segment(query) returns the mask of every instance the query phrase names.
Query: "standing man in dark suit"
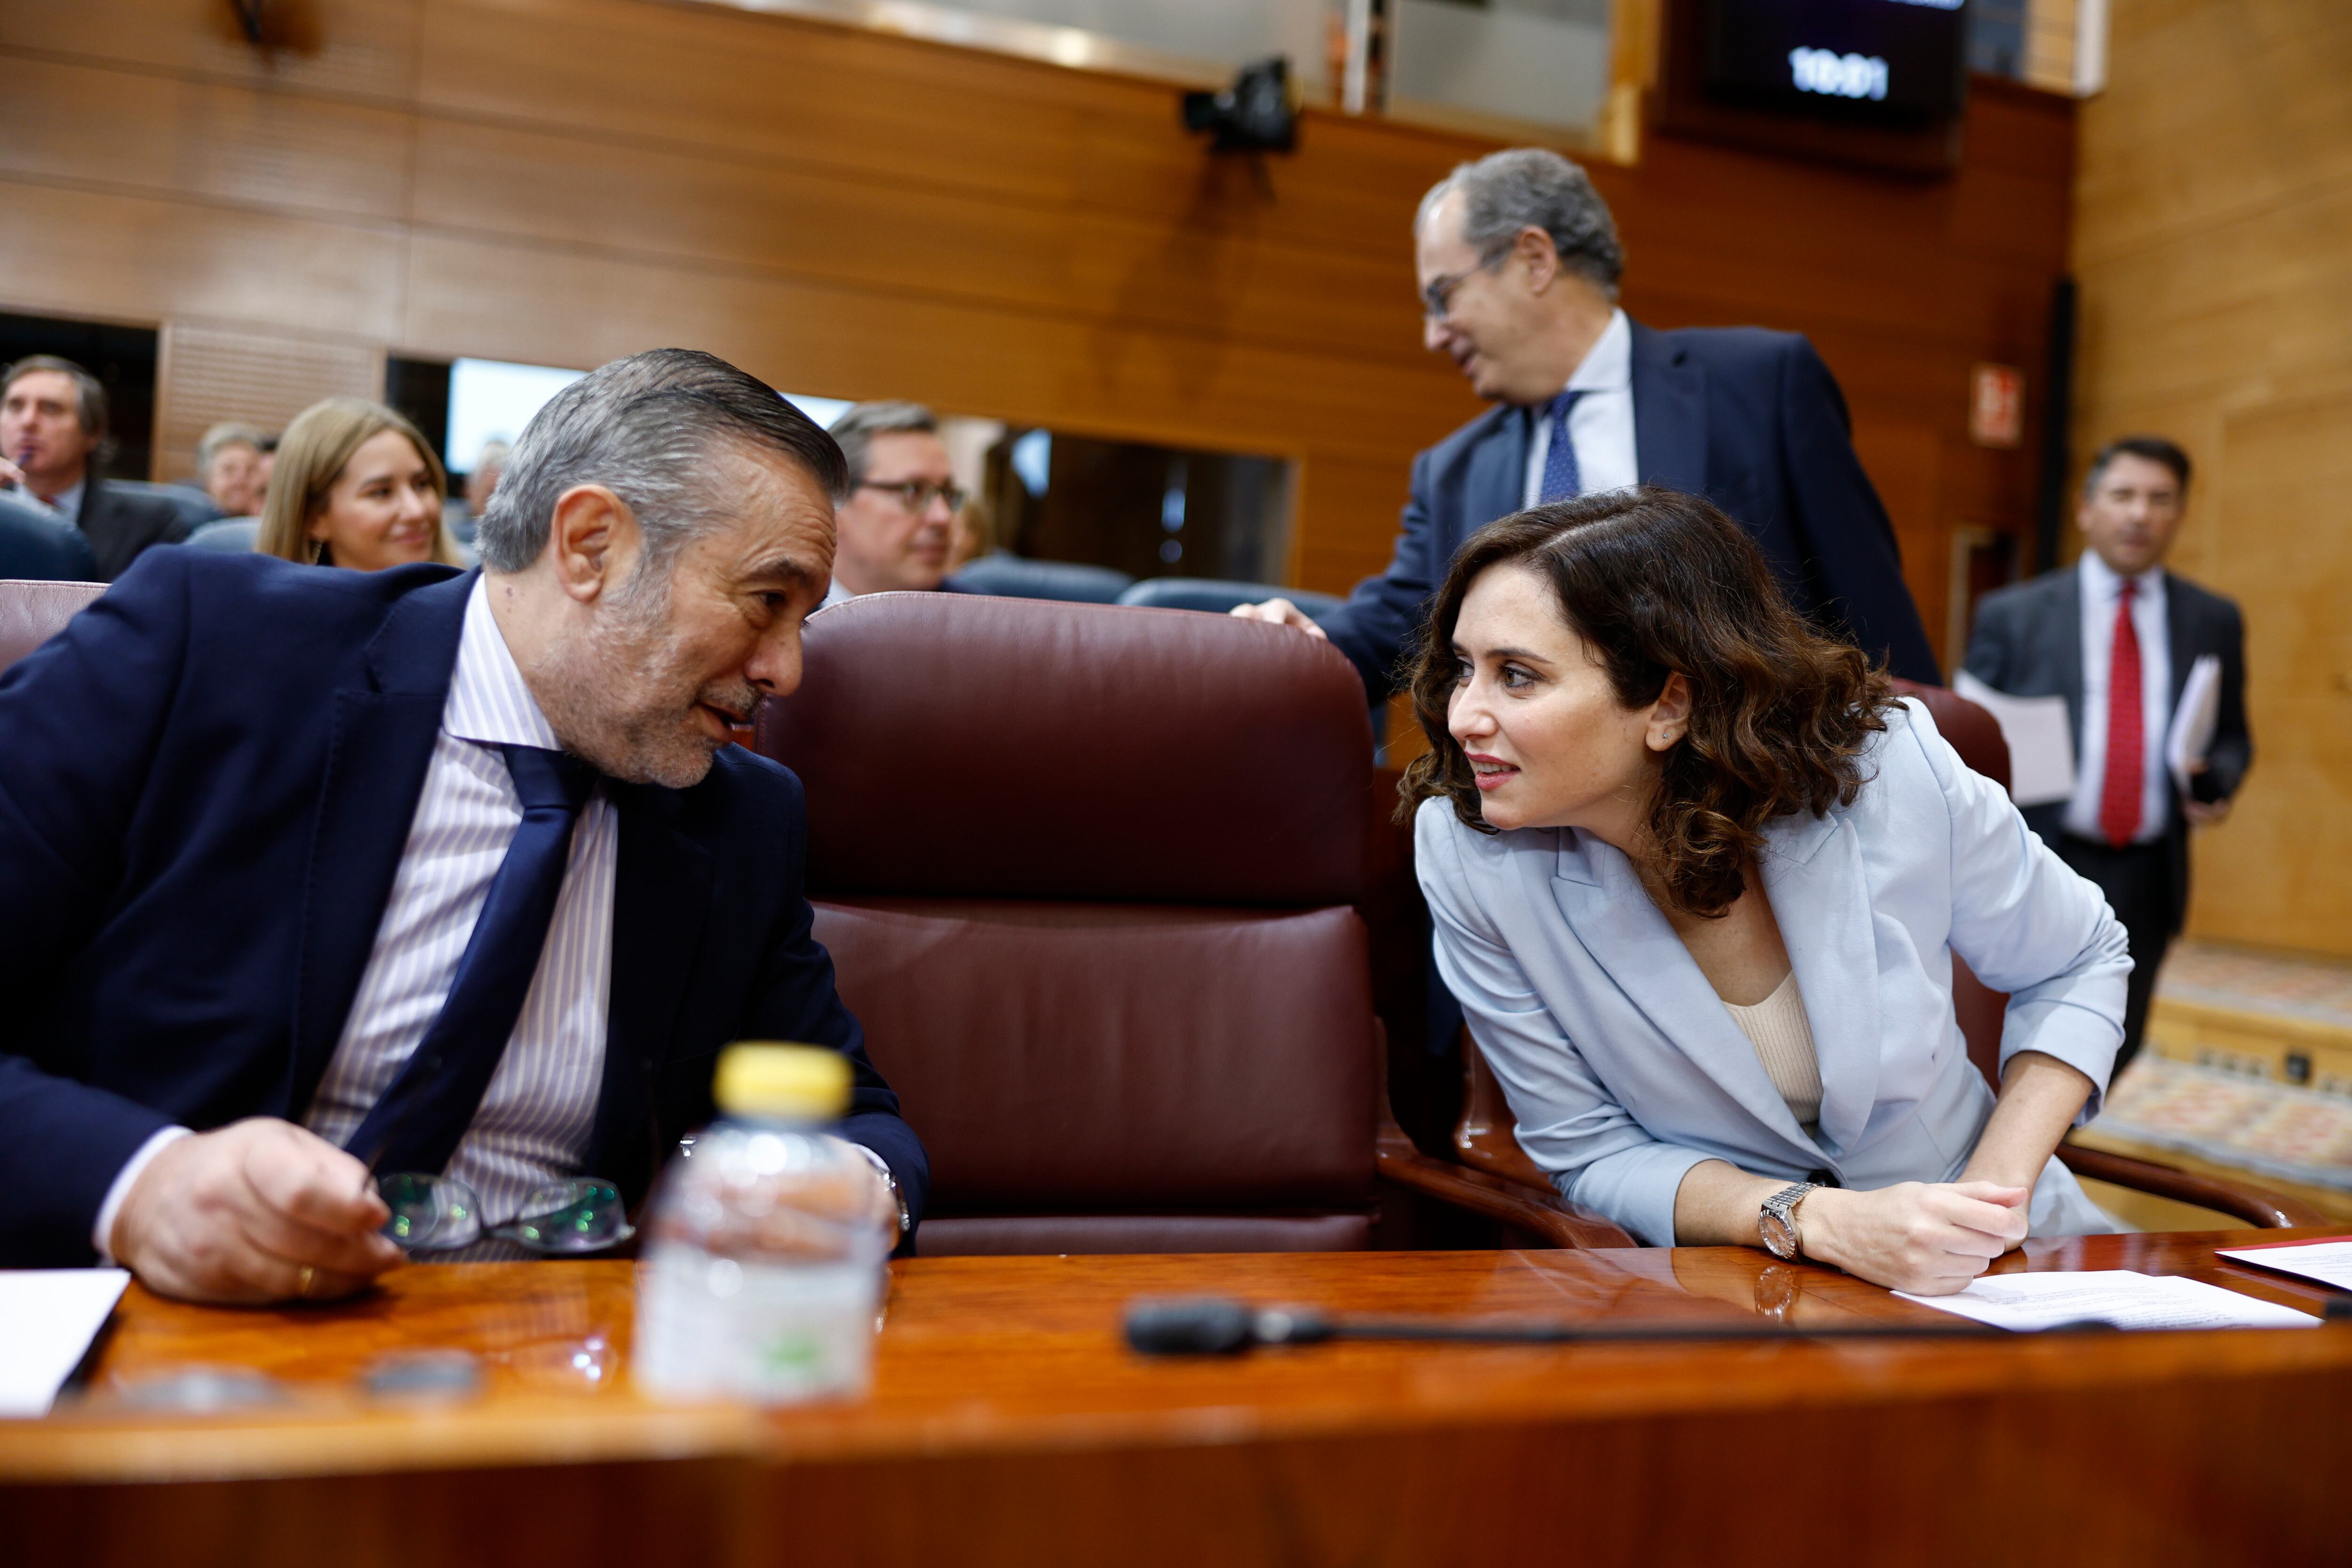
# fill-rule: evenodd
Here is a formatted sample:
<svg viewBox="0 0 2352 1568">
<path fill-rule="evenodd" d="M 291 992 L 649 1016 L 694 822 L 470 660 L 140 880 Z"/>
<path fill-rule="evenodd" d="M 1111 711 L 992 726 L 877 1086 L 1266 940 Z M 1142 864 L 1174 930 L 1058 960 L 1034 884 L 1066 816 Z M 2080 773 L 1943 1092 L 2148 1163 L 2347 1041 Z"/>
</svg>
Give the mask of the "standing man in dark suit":
<svg viewBox="0 0 2352 1568">
<path fill-rule="evenodd" d="M 1632 321 L 1615 303 L 1622 257 L 1610 212 L 1581 169 L 1551 151 L 1515 148 L 1458 167 L 1424 197 L 1414 225 L 1426 347 L 1452 357 L 1479 395 L 1498 405 L 1415 458 L 1402 533 L 1387 573 L 1359 584 L 1348 605 L 1317 626 L 1283 598 L 1234 612 L 1324 634 L 1354 662 L 1375 700 L 1388 692 L 1398 657 L 1420 632 L 1428 601 L 1465 540 L 1489 521 L 1538 503 L 1644 483 L 1706 496 L 1755 535 L 1794 605 L 1818 623 L 1888 662 L 1895 675 L 1936 684 L 1942 679 L 1903 576 L 1893 526 L 1852 448 L 1847 411 L 1834 380 L 1804 337 L 1749 328 L 1656 331 Z"/>
<path fill-rule="evenodd" d="M 843 464 L 835 444 L 766 385 L 709 354 L 666 349 L 615 362 L 565 388 L 530 423 L 481 526 L 482 572 L 425 564 L 368 574 L 317 570 L 261 556 L 158 551 L 0 682 L 0 1268 L 78 1264 L 110 1255 L 158 1291 L 195 1299 L 253 1301 L 347 1294 L 398 1261 L 367 1167 L 460 1176 L 495 1223 L 541 1182 L 596 1173 L 635 1201 L 680 1133 L 710 1116 L 714 1053 L 739 1037 L 810 1041 L 848 1057 L 856 1086 L 842 1133 L 869 1152 L 876 1222 L 909 1233 L 928 1183 L 925 1156 L 840 1001 L 803 890 L 805 820 L 797 780 L 730 741 L 762 695 L 799 684 L 802 624 L 827 586 Z"/>
<path fill-rule="evenodd" d="M 55 356 L 35 355 L 17 361 L 0 374 L 0 479 L 78 527 L 89 541 L 100 581 L 112 581 L 139 553 L 155 543 L 181 542 L 188 532 L 180 512 L 168 500 L 130 494 L 110 489 L 99 471 L 108 447 L 108 404 L 102 384 L 76 363 Z"/>
<path fill-rule="evenodd" d="M 2184 922 L 2189 890 L 2189 827 L 2221 821 L 2252 762 L 2244 705 L 2243 628 L 2239 606 L 2162 567 L 2183 515 L 2191 467 L 2186 454 L 2171 441 L 2144 435 L 2110 442 L 2093 460 L 2077 515 L 2086 547 L 2078 563 L 1986 596 L 1980 605 L 1966 660 L 1967 670 L 1998 690 L 2019 696 L 2063 696 L 2068 703 L 2078 767 L 2072 798 L 2023 810 L 2027 823 L 2078 872 L 2100 886 L 2127 933 L 2133 963 L 2118 1070 L 2139 1048 L 2155 981 L 2166 950 Z M 2193 666 L 2205 655 L 2220 661 L 2219 705 L 2213 739 L 2185 795 L 2177 787 L 2166 760 L 2170 727 Z"/>
</svg>

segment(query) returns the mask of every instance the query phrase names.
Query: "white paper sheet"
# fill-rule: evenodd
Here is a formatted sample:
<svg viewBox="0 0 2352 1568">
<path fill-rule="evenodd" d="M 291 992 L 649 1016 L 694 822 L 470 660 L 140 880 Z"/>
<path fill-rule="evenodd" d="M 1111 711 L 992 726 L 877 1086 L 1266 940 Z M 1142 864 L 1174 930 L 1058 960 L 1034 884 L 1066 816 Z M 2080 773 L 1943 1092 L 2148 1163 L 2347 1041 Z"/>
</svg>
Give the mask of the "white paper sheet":
<svg viewBox="0 0 2352 1568">
<path fill-rule="evenodd" d="M 1979 1278 L 1958 1294 L 1932 1298 L 1895 1292 L 1904 1299 L 2014 1331 L 2033 1331 L 2092 1320 L 2124 1329 L 2278 1328 L 2318 1326 L 2320 1318 L 2197 1280 L 2117 1270 L 2105 1271 L 2021 1273 Z"/>
<path fill-rule="evenodd" d="M 2189 793 L 2191 764 L 2203 760 L 2210 750 L 2218 722 L 2221 664 L 2217 656 L 2207 654 L 2195 658 L 2185 682 L 2168 730 L 2166 755 L 2177 789 L 2185 796 Z"/>
<path fill-rule="evenodd" d="M 36 1417 L 47 1415 L 63 1381 L 79 1363 L 125 1288 L 130 1273 L 118 1268 L 0 1271 L 0 1417 Z"/>
<path fill-rule="evenodd" d="M 2301 1276 L 2344 1289 L 2352 1290 L 2352 1239 L 2325 1239 L 2312 1242 L 2261 1246 L 2234 1249 L 2217 1249 L 2217 1255 Z"/>
<path fill-rule="evenodd" d="M 2071 798 L 2076 779 L 2072 725 L 2063 696 L 2018 697 L 1998 691 L 1963 669 L 1955 677 L 1952 689 L 1958 695 L 1985 708 L 1995 720 L 2010 750 L 2011 797 L 2019 806 L 2039 805 Z"/>
</svg>

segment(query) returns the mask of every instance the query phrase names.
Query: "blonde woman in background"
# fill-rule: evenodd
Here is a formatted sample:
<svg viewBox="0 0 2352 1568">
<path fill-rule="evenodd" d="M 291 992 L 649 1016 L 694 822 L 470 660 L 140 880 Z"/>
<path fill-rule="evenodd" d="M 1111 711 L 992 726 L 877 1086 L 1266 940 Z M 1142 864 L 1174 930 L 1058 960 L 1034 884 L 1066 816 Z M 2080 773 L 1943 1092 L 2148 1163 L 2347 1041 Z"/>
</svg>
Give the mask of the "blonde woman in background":
<svg viewBox="0 0 2352 1568">
<path fill-rule="evenodd" d="M 289 426 L 278 447 L 255 549 L 285 559 L 370 571 L 429 561 L 455 566 L 465 563 L 441 517 L 447 482 L 441 464 L 419 432 L 397 412 L 366 400 L 334 397 L 310 406 Z"/>
</svg>

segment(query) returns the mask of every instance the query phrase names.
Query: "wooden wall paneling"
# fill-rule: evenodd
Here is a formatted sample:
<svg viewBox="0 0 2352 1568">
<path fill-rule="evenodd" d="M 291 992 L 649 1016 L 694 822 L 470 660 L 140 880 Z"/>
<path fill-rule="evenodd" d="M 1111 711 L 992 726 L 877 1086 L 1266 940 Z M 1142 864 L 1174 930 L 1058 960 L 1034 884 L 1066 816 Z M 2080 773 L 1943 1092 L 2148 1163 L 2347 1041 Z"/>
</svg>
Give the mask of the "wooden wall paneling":
<svg viewBox="0 0 2352 1568">
<path fill-rule="evenodd" d="M 1345 594 L 1360 580 L 1386 569 L 1409 490 L 1408 473 L 1391 462 L 1311 451 L 1302 463 L 1288 582 L 1320 592 Z"/>
<path fill-rule="evenodd" d="M 392 110 L 294 93 L 31 58 L 8 62 L 6 92 L 0 94 L 0 174 L 25 178 L 97 183 L 112 187 L 389 220 L 404 217 L 408 117 Z"/>
<path fill-rule="evenodd" d="M 2189 931 L 2200 937 L 2352 953 L 2352 637 L 2343 613 L 2352 597 L 2352 520 L 2344 499 L 2352 478 L 2345 431 L 2352 426 L 2352 12 L 2327 0 L 2242 0 L 2230 6 L 2145 4 L 2115 12 L 2108 89 L 2084 109 L 2074 258 L 2083 299 L 2074 447 L 2079 459 L 2110 437 L 2146 429 L 2179 439 L 2199 468 L 2175 563 L 2185 574 L 2238 599 L 2246 619 L 2254 767 L 2227 824 L 2197 833 Z"/>
<path fill-rule="evenodd" d="M 2240 805 L 2223 825 L 2198 835 L 2195 867 L 2198 931 L 2235 940 L 2352 954 L 2352 902 L 2344 890 L 2352 864 L 2352 388 L 2336 398 L 2295 405 L 2268 405 L 2227 417 L 2221 436 L 2218 533 L 2203 580 L 2240 601 L 2248 616 L 2249 720 L 2257 760 Z"/>
<path fill-rule="evenodd" d="M 384 355 L 382 349 L 341 342 L 310 340 L 173 321 L 162 333 L 153 479 L 172 479 L 194 474 L 196 447 L 205 429 L 215 423 L 232 420 L 252 424 L 267 431 L 281 431 L 300 411 L 326 396 L 350 396 L 381 400 L 384 393 Z"/>
<path fill-rule="evenodd" d="M 42 313 L 160 321 L 172 316 L 204 316 L 351 336 L 381 344 L 394 341 L 398 331 L 403 243 L 397 230 L 224 206 L 0 180 L 0 308 Z"/>
<path fill-rule="evenodd" d="M 169 73 L 194 73 L 268 87 L 394 99 L 405 98 L 414 87 L 419 16 L 428 0 L 313 0 L 268 5 L 273 32 L 287 38 L 285 46 L 262 51 L 247 43 L 230 6 L 188 0 L 0 0 L 0 43 L 12 52 L 37 52 Z"/>
<path fill-rule="evenodd" d="M 1934 428 L 1920 424 L 1873 420 L 1856 422 L 1853 431 L 1854 448 L 1888 511 L 1901 552 L 1903 574 L 1939 659 L 1948 668 L 1955 661 L 1945 646 L 1946 605 L 1949 584 L 1949 521 L 1939 510 L 1939 439 Z"/>
</svg>

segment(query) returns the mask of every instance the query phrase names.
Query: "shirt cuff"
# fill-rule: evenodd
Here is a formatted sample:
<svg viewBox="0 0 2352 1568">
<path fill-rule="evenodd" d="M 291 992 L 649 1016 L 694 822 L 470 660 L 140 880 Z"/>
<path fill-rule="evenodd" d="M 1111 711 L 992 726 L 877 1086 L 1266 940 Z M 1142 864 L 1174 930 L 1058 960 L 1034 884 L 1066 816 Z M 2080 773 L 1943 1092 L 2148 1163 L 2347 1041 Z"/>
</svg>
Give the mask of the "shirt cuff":
<svg viewBox="0 0 2352 1568">
<path fill-rule="evenodd" d="M 173 1142 L 191 1134 L 191 1129 L 174 1124 L 157 1131 L 143 1143 L 122 1166 L 108 1190 L 99 1210 L 92 1231 L 91 1243 L 102 1266 L 115 1265 L 109 1243 L 113 1226 L 127 1194 L 156 1155 Z"/>
</svg>

